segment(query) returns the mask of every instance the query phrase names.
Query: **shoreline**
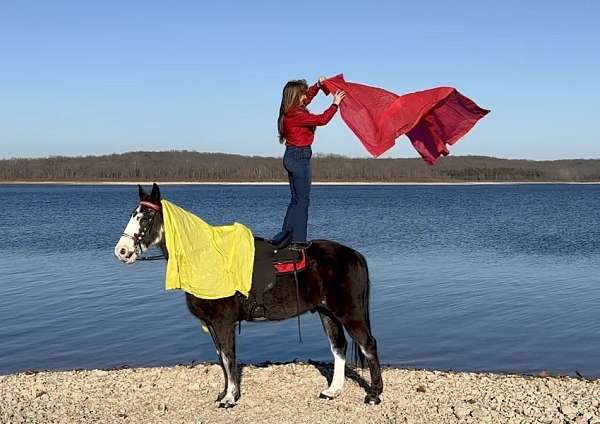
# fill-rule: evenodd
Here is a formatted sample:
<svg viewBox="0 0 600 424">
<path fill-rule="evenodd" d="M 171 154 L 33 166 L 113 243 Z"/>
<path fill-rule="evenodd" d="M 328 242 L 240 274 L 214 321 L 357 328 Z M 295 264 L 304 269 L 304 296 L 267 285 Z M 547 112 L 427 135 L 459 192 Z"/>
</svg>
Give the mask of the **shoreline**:
<svg viewBox="0 0 600 424">
<path fill-rule="evenodd" d="M 577 181 L 491 181 L 469 182 L 363 182 L 343 182 L 313 181 L 312 186 L 420 186 L 424 185 L 435 186 L 446 186 L 450 185 L 467 186 L 472 185 L 476 186 L 485 185 L 599 185 L 600 181 L 579 182 Z M 96 185 L 100 186 L 105 185 L 109 186 L 147 185 L 151 184 L 155 182 L 160 185 L 192 185 L 257 186 L 269 186 L 288 185 L 288 182 L 254 182 L 250 181 L 240 182 L 225 182 L 221 181 L 207 182 L 181 181 L 124 181 L 120 182 L 98 181 L 0 181 L 0 186 L 7 185 Z"/>
<path fill-rule="evenodd" d="M 232 410 L 219 409 L 214 402 L 223 385 L 223 376 L 219 365 L 206 363 L 165 367 L 41 372 L 0 375 L 0 422 L 75 422 L 172 423 L 292 423 L 514 423 L 559 423 L 568 422 L 600 424 L 600 381 L 561 376 L 532 376 L 528 375 L 417 370 L 383 367 L 384 391 L 381 405 L 373 406 L 363 404 L 365 394 L 364 383 L 370 381 L 368 370 L 347 369 L 345 385 L 341 395 L 333 400 L 319 399 L 318 394 L 327 387 L 333 371 L 332 363 L 295 363 L 240 365 L 242 398 Z"/>
</svg>

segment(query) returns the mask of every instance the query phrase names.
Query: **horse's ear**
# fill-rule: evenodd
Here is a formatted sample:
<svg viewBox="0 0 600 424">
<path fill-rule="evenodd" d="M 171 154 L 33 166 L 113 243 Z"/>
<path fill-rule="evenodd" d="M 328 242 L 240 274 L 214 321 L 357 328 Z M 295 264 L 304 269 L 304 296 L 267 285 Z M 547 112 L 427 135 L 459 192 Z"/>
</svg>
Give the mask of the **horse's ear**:
<svg viewBox="0 0 600 424">
<path fill-rule="evenodd" d="M 147 197 L 147 195 L 142 186 L 138 184 L 138 188 L 140 200 L 142 200 Z"/>
<path fill-rule="evenodd" d="M 154 182 L 152 189 L 152 191 L 150 197 L 152 201 L 159 201 L 161 200 L 161 196 L 159 186 L 155 183 Z"/>
</svg>

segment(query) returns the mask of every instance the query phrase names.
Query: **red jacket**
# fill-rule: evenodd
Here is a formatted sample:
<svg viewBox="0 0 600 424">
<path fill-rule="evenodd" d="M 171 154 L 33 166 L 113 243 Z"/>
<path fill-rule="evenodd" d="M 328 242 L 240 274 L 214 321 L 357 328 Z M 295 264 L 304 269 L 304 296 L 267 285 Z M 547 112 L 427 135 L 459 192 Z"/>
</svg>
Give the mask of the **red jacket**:
<svg viewBox="0 0 600 424">
<path fill-rule="evenodd" d="M 310 113 L 306 108 L 319 91 L 319 86 L 316 83 L 307 90 L 304 105 L 294 107 L 285 114 L 283 120 L 283 136 L 286 142 L 286 146 L 303 147 L 309 146 L 313 143 L 316 126 L 322 126 L 327 124 L 333 117 L 338 109 L 337 105 L 333 104 L 321 114 L 318 115 Z"/>
</svg>

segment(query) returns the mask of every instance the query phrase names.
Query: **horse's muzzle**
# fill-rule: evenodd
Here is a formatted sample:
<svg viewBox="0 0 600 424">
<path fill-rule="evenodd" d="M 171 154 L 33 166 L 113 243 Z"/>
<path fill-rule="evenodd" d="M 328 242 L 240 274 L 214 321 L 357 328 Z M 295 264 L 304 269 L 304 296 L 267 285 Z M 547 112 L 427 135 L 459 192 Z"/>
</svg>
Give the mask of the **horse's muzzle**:
<svg viewBox="0 0 600 424">
<path fill-rule="evenodd" d="M 131 248 L 128 246 L 121 244 L 117 244 L 114 251 L 115 255 L 121 262 L 125 263 L 130 264 L 135 262 L 138 256 L 135 248 Z"/>
</svg>

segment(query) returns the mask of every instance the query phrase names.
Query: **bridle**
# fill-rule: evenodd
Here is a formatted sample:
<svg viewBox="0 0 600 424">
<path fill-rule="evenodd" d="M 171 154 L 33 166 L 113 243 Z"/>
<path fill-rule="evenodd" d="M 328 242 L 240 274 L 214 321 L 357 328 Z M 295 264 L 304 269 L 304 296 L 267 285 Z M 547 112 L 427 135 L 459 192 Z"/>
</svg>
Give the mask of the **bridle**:
<svg viewBox="0 0 600 424">
<path fill-rule="evenodd" d="M 122 234 L 123 237 L 126 237 L 132 240 L 134 244 L 134 253 L 138 256 L 137 260 L 154 260 L 167 259 L 166 255 L 159 255 L 148 257 L 142 257 L 143 249 L 141 241 L 149 229 L 153 227 L 154 219 L 158 212 L 162 209 L 160 204 L 156 204 L 148 201 L 140 201 L 139 206 L 148 208 L 154 210 L 148 223 L 143 228 L 140 224 L 140 229 L 139 234 L 135 233 L 131 235 L 124 232 Z"/>
</svg>

